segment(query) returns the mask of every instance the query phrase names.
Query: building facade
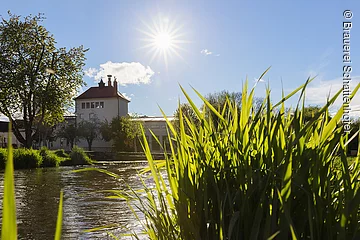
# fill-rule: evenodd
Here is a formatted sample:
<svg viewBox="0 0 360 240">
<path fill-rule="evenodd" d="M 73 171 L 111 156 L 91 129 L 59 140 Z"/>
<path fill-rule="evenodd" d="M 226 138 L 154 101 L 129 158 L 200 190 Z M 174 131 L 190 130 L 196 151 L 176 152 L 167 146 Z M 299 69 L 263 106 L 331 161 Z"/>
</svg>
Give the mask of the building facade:
<svg viewBox="0 0 360 240">
<path fill-rule="evenodd" d="M 112 84 L 112 76 L 108 74 L 108 85 L 106 86 L 102 79 L 98 84 L 98 87 L 91 87 L 75 99 L 75 112 L 77 119 L 78 123 L 85 120 L 88 121 L 96 118 L 102 121 L 111 121 L 115 117 L 119 117 L 128 115 L 128 104 L 130 101 L 118 92 L 118 84 L 115 77 Z"/>
</svg>

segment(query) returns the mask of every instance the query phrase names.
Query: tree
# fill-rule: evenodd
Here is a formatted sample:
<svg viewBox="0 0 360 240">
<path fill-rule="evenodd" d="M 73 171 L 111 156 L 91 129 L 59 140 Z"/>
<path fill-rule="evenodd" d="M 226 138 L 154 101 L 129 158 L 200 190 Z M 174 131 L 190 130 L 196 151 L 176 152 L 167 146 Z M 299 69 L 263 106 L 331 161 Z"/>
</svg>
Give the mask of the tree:
<svg viewBox="0 0 360 240">
<path fill-rule="evenodd" d="M 127 116 L 121 117 L 116 117 L 112 119 L 110 123 L 104 122 L 101 127 L 101 135 L 105 141 L 112 141 L 113 148 L 119 151 L 134 151 L 135 147 L 135 142 L 142 134 L 140 125 L 142 124 L 138 121 L 134 121 L 134 118 Z"/>
<path fill-rule="evenodd" d="M 94 118 L 89 121 L 87 121 L 85 120 L 80 122 L 77 129 L 78 131 L 78 136 L 86 140 L 88 144 L 88 150 L 91 151 L 92 149 L 92 144 L 94 140 L 100 137 L 100 127 L 101 125 L 98 119 L 96 118 Z"/>
<path fill-rule="evenodd" d="M 14 133 L 17 139 L 27 148 L 31 147 L 35 136 L 37 136 L 40 126 L 45 123 L 51 126 L 58 122 L 62 121 L 64 110 L 73 104 L 72 98 L 75 96 L 77 89 L 86 83 L 82 80 L 83 74 L 82 69 L 84 65 L 86 49 L 82 46 L 69 49 L 64 48 L 56 48 L 54 36 L 40 23 L 45 19 L 41 13 L 36 16 L 30 15 L 24 18 L 14 15 L 9 12 L 9 20 L 2 18 L 0 24 L 0 112 L 6 116 L 12 121 Z M 24 132 L 23 136 L 20 131 L 21 127 L 17 119 L 21 119 Z"/>
<path fill-rule="evenodd" d="M 309 107 L 304 107 L 303 116 L 304 121 L 307 122 L 312 119 L 315 115 L 317 113 L 320 111 L 321 107 L 317 106 L 307 106 Z"/>
<path fill-rule="evenodd" d="M 184 116 L 189 120 L 196 126 L 197 126 L 201 123 L 200 122 L 195 112 L 191 106 L 191 105 L 187 103 L 183 103 L 177 108 L 174 114 L 174 119 L 173 124 L 175 129 L 179 134 L 180 130 L 180 126 L 179 122 L 180 110 L 181 109 L 185 129 L 185 133 L 189 135 L 190 133 L 190 129 L 185 119 L 184 120 Z"/>
<path fill-rule="evenodd" d="M 75 124 L 67 124 L 63 126 L 58 130 L 58 131 L 56 135 L 58 137 L 66 139 L 69 144 L 70 144 L 71 148 L 72 149 L 78 136 L 78 130 Z"/>
<path fill-rule="evenodd" d="M 42 146 L 50 147 L 48 145 L 48 143 L 55 140 L 56 139 L 55 132 L 55 126 L 51 126 L 46 123 L 40 125 L 36 135 L 34 136 L 34 140 L 38 145 L 39 149 Z"/>
<path fill-rule="evenodd" d="M 230 92 L 226 90 L 224 90 L 220 92 L 211 93 L 205 96 L 205 98 L 220 114 L 223 112 L 226 101 L 229 99 L 232 105 L 237 107 L 238 113 L 240 114 L 242 98 L 242 93 L 238 92 Z M 213 113 L 207 106 L 206 108 L 203 104 L 202 109 L 205 109 L 206 113 L 206 116 L 211 118 L 213 123 L 214 123 L 215 127 L 218 125 L 218 118 L 215 113 Z M 253 99 L 253 108 L 255 111 L 258 110 L 263 102 L 263 98 L 255 97 Z M 225 116 L 226 114 L 229 111 L 225 111 Z M 229 110 L 229 106 L 227 106 L 227 110 Z"/>
</svg>

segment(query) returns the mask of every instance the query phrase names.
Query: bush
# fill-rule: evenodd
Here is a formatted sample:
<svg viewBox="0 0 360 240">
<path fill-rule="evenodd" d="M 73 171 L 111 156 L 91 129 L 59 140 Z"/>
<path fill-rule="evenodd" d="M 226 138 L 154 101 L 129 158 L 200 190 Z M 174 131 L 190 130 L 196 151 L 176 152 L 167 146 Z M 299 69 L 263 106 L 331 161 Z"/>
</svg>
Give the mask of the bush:
<svg viewBox="0 0 360 240">
<path fill-rule="evenodd" d="M 19 169 L 36 168 L 41 166 L 43 160 L 40 154 L 39 155 L 39 151 L 31 149 L 15 149 L 13 159 L 14 157 L 14 167 L 15 169 Z"/>
<path fill-rule="evenodd" d="M 58 167 L 63 160 L 64 159 L 58 156 L 52 151 L 48 150 L 46 147 L 42 147 L 39 151 L 40 154 L 43 160 L 41 166 L 42 167 Z"/>
<path fill-rule="evenodd" d="M 57 149 L 59 150 L 55 150 L 54 153 L 58 156 L 64 158 L 69 158 L 69 154 L 66 153 L 64 149 Z"/>
<path fill-rule="evenodd" d="M 145 220 L 142 226 L 149 239 L 313 239 L 360 239 L 360 188 L 358 159 L 349 165 L 346 158 L 347 138 L 341 123 L 342 107 L 333 117 L 329 119 L 329 108 L 341 93 L 342 88 L 312 118 L 305 121 L 303 115 L 304 107 L 296 107 L 293 114 L 286 114 L 284 102 L 297 92 L 301 92 L 298 106 L 304 105 L 304 91 L 308 82 L 274 105 L 270 100 L 269 91 L 260 109 L 254 110 L 252 103 L 254 89 L 248 95 L 246 83 L 243 89 L 241 109 L 237 108 L 233 103 L 227 100 L 224 107 L 227 111 L 219 112 L 199 94 L 205 105 L 216 117 L 216 125 L 211 115 L 202 114 L 182 88 L 201 125 L 196 126 L 179 114 L 179 134 L 169 121 L 168 126 L 174 140 L 170 142 L 172 153 L 170 158 L 165 155 L 166 160 L 157 162 L 153 160 L 146 138 L 143 132 L 145 151 L 148 160 L 153 182 L 143 181 L 146 198 L 132 190 L 113 197 L 123 196 L 126 200 L 130 199 L 129 194 L 137 200 Z M 360 86 L 356 86 L 351 97 L 356 93 Z M 165 166 L 166 176 L 159 169 Z M 185 124 L 189 126 L 189 131 L 185 131 Z M 134 205 L 129 202 L 129 208 Z M 341 167 L 333 166 L 338 163 Z"/>
<path fill-rule="evenodd" d="M 3 148 L 0 148 L 0 169 L 4 169 L 5 168 L 5 164 L 7 159 L 7 149 Z"/>
<path fill-rule="evenodd" d="M 87 165 L 92 164 L 93 161 L 90 158 L 84 151 L 83 149 L 77 146 L 74 146 L 70 154 L 70 157 L 71 165 Z M 66 165 L 69 163 L 66 163 L 67 161 L 63 163 Z"/>
</svg>

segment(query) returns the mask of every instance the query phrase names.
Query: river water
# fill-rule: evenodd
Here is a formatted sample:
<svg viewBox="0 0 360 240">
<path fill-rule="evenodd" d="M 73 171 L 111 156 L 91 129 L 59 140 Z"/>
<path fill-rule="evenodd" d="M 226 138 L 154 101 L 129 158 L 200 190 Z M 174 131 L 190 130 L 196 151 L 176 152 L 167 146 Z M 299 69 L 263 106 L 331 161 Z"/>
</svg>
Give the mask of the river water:
<svg viewBox="0 0 360 240">
<path fill-rule="evenodd" d="M 105 169 L 118 174 L 124 181 L 116 179 L 103 173 L 97 171 L 77 172 L 72 171 L 83 167 L 71 167 L 49 168 L 25 170 L 15 170 L 15 183 L 17 214 L 18 230 L 19 239 L 24 239 L 28 240 L 33 239 L 39 240 L 54 239 L 59 199 L 61 188 L 64 192 L 63 217 L 62 239 L 112 239 L 106 231 L 110 232 L 116 236 L 122 239 L 121 234 L 125 232 L 122 227 L 126 227 L 135 231 L 140 231 L 139 224 L 129 209 L 125 201 L 117 199 L 110 199 L 104 198 L 109 194 L 101 191 L 108 190 L 127 190 L 125 182 L 135 189 L 141 188 L 141 183 L 136 173 L 147 166 L 143 163 L 122 164 L 109 164 L 101 166 L 96 166 L 96 168 Z M 87 230 L 98 227 L 113 225 L 117 225 L 102 231 L 92 232 L 84 232 Z M 0 191 L 1 203 L 0 208 L 2 208 L 3 182 L 3 173 L 0 173 Z"/>
</svg>

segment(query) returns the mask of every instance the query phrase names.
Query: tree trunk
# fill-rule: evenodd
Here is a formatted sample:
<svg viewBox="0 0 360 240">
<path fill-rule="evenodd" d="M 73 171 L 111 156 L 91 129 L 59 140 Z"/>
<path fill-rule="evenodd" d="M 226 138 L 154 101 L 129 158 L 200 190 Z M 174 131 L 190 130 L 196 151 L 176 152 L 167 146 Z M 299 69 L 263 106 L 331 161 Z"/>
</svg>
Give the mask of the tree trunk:
<svg viewBox="0 0 360 240">
<path fill-rule="evenodd" d="M 91 151 L 92 149 L 92 141 L 90 140 L 86 141 L 88 142 L 88 151 Z"/>
<path fill-rule="evenodd" d="M 26 127 L 25 130 L 25 140 L 24 147 L 27 148 L 31 148 L 32 146 L 33 139 L 32 138 L 32 132 L 31 127 Z"/>
</svg>

